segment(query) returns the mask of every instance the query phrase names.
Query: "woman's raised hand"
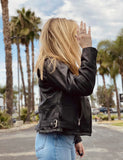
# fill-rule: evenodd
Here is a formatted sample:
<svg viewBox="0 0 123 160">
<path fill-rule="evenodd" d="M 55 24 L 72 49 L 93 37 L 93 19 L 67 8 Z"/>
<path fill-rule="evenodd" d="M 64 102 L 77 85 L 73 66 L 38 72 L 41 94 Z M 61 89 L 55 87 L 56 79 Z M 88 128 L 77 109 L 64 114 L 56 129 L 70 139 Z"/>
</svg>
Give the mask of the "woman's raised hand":
<svg viewBox="0 0 123 160">
<path fill-rule="evenodd" d="M 86 28 L 86 23 L 83 23 L 83 21 L 81 21 L 80 26 L 78 28 L 76 37 L 80 46 L 82 47 L 80 48 L 92 47 L 91 30 L 91 27 L 88 28 L 88 32 Z"/>
</svg>

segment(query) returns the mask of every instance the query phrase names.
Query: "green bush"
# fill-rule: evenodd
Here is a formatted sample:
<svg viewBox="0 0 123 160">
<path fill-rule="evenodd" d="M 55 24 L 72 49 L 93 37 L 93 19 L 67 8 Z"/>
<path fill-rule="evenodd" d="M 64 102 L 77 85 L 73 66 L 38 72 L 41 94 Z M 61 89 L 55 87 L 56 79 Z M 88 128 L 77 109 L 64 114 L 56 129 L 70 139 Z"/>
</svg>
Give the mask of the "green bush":
<svg viewBox="0 0 123 160">
<path fill-rule="evenodd" d="M 38 121 L 39 121 L 39 114 L 35 116 L 37 122 Z"/>
<path fill-rule="evenodd" d="M 24 124 L 27 118 L 27 108 L 22 108 L 20 114 L 21 121 L 22 120 L 23 120 Z"/>
<path fill-rule="evenodd" d="M 102 120 L 108 120 L 108 116 L 107 115 L 103 115 L 105 116 L 102 116 Z"/>
<path fill-rule="evenodd" d="M 104 115 L 104 114 L 100 112 L 98 115 L 92 115 L 92 118 L 95 119 L 96 118 L 104 120 L 108 120 L 108 115 Z M 113 120 L 117 117 L 115 115 L 111 115 L 111 120 Z"/>
<path fill-rule="evenodd" d="M 111 120 L 114 120 L 115 118 L 115 116 L 113 115 L 111 115 Z"/>
<path fill-rule="evenodd" d="M 7 128 L 9 128 L 12 124 L 12 120 L 10 115 L 5 112 L 0 111 L 0 129 Z"/>
<path fill-rule="evenodd" d="M 22 108 L 21 110 L 21 114 L 20 115 L 22 121 L 23 119 L 24 124 L 27 118 L 27 108 Z M 39 119 L 39 115 L 35 115 L 35 113 L 33 112 L 31 113 L 30 114 L 30 121 L 33 122 L 34 121 L 38 121 Z"/>
<path fill-rule="evenodd" d="M 35 113 L 33 111 L 30 116 L 30 120 L 33 121 L 38 121 L 39 119 L 39 115 L 35 115 Z"/>
</svg>

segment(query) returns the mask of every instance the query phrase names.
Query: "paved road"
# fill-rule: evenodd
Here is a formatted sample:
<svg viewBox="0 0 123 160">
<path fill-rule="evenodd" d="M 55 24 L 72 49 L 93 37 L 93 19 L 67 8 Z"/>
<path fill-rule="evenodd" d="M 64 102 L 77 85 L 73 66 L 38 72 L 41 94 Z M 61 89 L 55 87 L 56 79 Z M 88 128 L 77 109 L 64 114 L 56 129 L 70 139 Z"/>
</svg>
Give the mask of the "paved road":
<svg viewBox="0 0 123 160">
<path fill-rule="evenodd" d="M 91 137 L 81 137 L 83 138 L 83 142 L 85 149 L 85 155 L 83 159 L 81 160 L 123 160 L 123 132 L 113 130 L 109 128 L 97 125 L 94 125 L 93 128 L 93 133 Z M 0 133 L 0 160 L 36 160 L 34 149 L 35 138 L 35 134 L 34 127 L 29 128 L 31 129 L 27 129 L 18 131 L 14 131 L 7 133 Z M 80 160 L 80 158 L 77 158 L 77 160 Z"/>
</svg>

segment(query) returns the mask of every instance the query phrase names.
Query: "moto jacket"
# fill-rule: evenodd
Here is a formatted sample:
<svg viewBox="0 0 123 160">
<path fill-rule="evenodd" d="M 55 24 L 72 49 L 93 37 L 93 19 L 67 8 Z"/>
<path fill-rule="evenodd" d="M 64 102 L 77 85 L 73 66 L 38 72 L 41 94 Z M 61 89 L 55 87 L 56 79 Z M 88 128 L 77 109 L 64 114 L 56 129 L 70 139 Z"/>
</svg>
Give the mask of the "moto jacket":
<svg viewBox="0 0 123 160">
<path fill-rule="evenodd" d="M 95 83 L 96 67 L 96 61 L 97 51 L 94 47 L 83 48 L 81 59 L 81 65 L 79 69 L 79 75 L 75 75 L 70 71 L 69 67 L 65 63 L 58 61 L 57 60 L 55 71 L 53 71 L 53 67 L 51 63 L 50 62 L 50 58 L 46 58 L 44 62 L 43 75 L 43 80 L 41 80 L 40 76 L 40 72 L 39 68 L 37 71 L 40 93 L 40 102 L 38 107 L 39 117 L 39 122 L 37 126 L 36 127 L 37 132 L 42 133 L 58 132 L 62 134 L 68 134 L 75 135 L 75 143 L 76 143 L 81 140 L 79 136 L 80 135 L 86 135 L 91 136 L 92 130 L 92 122 L 91 109 L 89 101 L 87 97 L 91 94 L 92 94 Z"/>
</svg>

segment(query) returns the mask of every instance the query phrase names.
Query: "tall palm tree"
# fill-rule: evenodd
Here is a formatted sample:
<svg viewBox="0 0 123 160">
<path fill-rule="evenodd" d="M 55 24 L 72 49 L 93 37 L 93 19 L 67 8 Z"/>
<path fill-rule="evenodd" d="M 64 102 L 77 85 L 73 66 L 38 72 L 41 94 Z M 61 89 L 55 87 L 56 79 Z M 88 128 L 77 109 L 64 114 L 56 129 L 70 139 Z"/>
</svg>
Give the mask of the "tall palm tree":
<svg viewBox="0 0 123 160">
<path fill-rule="evenodd" d="M 11 18 L 10 27 L 11 35 L 12 39 L 11 37 L 12 41 L 13 44 L 14 42 L 17 46 L 17 51 L 19 62 L 21 74 L 22 83 L 23 85 L 24 99 L 25 103 L 25 107 L 27 107 L 27 100 L 26 93 L 25 84 L 23 72 L 22 63 L 20 53 L 20 45 L 21 41 L 20 40 L 21 36 L 20 32 L 21 28 L 20 20 L 18 16 L 14 16 Z"/>
<path fill-rule="evenodd" d="M 9 23 L 9 17 L 8 4 L 8 0 L 1 0 L 2 10 L 3 27 L 4 41 L 5 46 L 6 66 L 6 99 L 7 107 L 7 111 L 10 115 L 12 114 L 13 102 L 13 81 L 12 66 L 12 61 L 11 46 L 10 32 Z"/>
<path fill-rule="evenodd" d="M 111 44 L 111 42 L 107 40 L 103 40 L 105 41 L 101 41 L 98 43 L 97 50 L 98 48 L 97 62 L 99 65 L 98 71 L 100 75 L 101 75 L 103 80 L 104 88 L 106 88 L 105 77 L 105 75 L 108 75 L 109 73 L 107 66 L 108 66 L 108 61 L 107 61 L 109 49 Z"/>
<path fill-rule="evenodd" d="M 22 10 L 17 10 L 18 15 L 20 19 L 21 28 L 20 32 L 21 36 L 21 42 L 24 46 L 25 44 L 26 51 L 25 49 L 26 55 L 27 67 L 28 87 L 28 107 L 27 116 L 27 120 L 30 120 L 30 111 L 32 107 L 30 106 L 32 106 L 31 99 L 31 76 L 30 61 L 29 47 L 30 37 L 30 27 L 32 24 L 30 23 L 30 19 L 31 11 L 29 10 L 25 11 L 25 10 L 23 7 Z"/>
<path fill-rule="evenodd" d="M 34 101 L 34 39 L 39 39 L 39 33 L 41 32 L 41 28 L 40 30 L 39 26 L 41 23 L 41 19 L 40 18 L 35 16 L 35 12 L 32 12 L 31 15 L 31 20 L 29 20 L 33 23 L 32 24 L 30 28 L 30 38 L 31 42 L 32 56 L 32 87 L 31 85 L 32 89 L 32 109 L 34 112 L 34 104 L 35 106 Z"/>
<path fill-rule="evenodd" d="M 113 79 L 115 91 L 116 93 L 116 98 L 117 106 L 118 118 L 120 121 L 121 117 L 120 110 L 119 102 L 119 98 L 117 86 L 116 81 L 116 77 L 119 73 L 119 66 L 116 61 L 113 61 L 110 65 L 109 67 L 110 73 L 111 78 Z"/>
<path fill-rule="evenodd" d="M 112 55 L 113 57 L 116 61 L 119 66 L 119 71 L 121 76 L 122 82 L 122 92 L 123 90 L 123 28 L 122 28 L 119 34 L 116 39 L 113 43 L 111 50 Z"/>
<path fill-rule="evenodd" d="M 101 76 L 102 76 L 105 95 L 104 93 L 105 96 L 107 93 L 105 78 L 105 75 L 109 75 L 109 71 L 108 68 L 109 64 L 108 59 L 109 55 L 108 54 L 111 43 L 110 41 L 106 40 L 99 42 L 97 48 L 98 49 L 97 62 L 99 65 L 98 71 Z M 104 102 L 107 107 L 108 105 L 108 99 L 106 98 L 104 98 L 105 102 Z M 109 117 L 110 117 L 110 113 L 109 112 Z M 107 110 L 109 111 L 109 109 Z"/>
</svg>

